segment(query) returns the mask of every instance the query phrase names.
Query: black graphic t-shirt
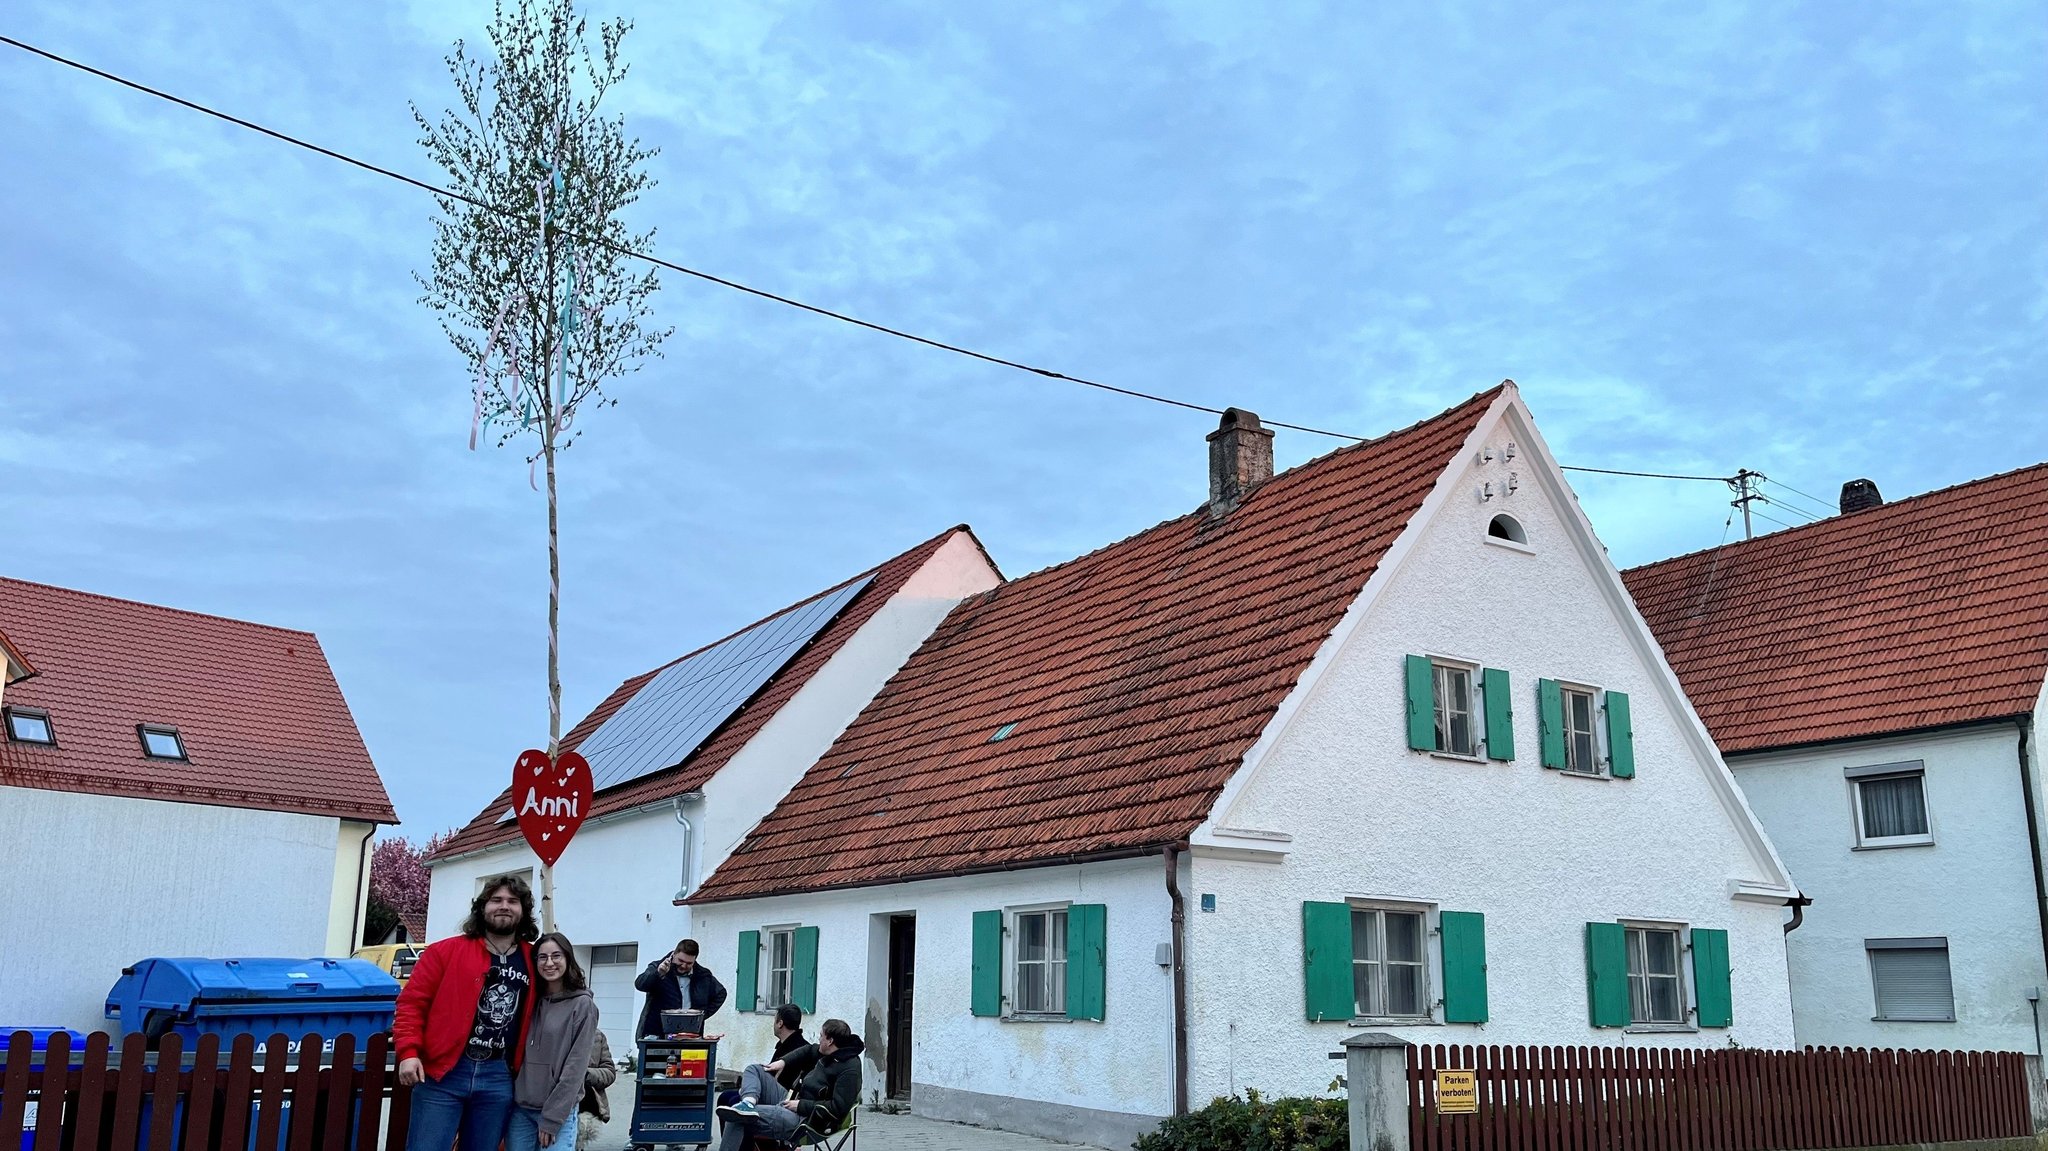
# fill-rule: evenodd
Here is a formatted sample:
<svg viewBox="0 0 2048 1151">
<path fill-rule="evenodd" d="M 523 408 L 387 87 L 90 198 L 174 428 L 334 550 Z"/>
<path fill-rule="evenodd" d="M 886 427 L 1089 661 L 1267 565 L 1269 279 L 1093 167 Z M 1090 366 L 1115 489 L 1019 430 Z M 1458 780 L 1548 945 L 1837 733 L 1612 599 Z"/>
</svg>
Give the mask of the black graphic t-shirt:
<svg viewBox="0 0 2048 1151">
<path fill-rule="evenodd" d="M 522 949 L 515 947 L 508 955 L 493 955 L 479 1000 L 467 1051 L 468 1058 L 481 1060 L 502 1059 L 515 1039 L 524 1004 L 531 990 L 531 978 Z"/>
</svg>

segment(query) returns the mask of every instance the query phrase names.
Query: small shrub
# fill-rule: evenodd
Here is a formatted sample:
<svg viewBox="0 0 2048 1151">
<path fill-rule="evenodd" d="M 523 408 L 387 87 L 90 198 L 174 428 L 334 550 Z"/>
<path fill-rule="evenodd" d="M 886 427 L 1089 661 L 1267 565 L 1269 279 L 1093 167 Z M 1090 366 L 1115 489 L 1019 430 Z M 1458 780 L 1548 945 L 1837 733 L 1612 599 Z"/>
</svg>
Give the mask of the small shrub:
<svg viewBox="0 0 2048 1151">
<path fill-rule="evenodd" d="M 1164 1121 L 1157 1131 L 1139 1137 L 1133 1151 L 1348 1151 L 1348 1100 L 1341 1098 L 1284 1097 L 1266 1101 L 1256 1090 L 1248 1090 L 1244 1096 L 1219 1097 L 1202 1109 Z"/>
</svg>

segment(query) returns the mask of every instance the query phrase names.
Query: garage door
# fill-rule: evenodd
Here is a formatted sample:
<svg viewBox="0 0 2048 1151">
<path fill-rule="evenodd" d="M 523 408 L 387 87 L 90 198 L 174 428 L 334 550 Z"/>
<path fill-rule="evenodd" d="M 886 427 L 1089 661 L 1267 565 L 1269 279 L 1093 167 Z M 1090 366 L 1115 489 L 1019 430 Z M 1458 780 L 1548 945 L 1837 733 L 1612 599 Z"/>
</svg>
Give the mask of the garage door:
<svg viewBox="0 0 2048 1151">
<path fill-rule="evenodd" d="M 632 984 L 638 972 L 636 943 L 592 946 L 588 971 L 594 1001 L 600 1013 L 600 1025 L 610 1045 L 615 1060 L 623 1060 L 630 1054 L 637 1055 L 636 1038 L 633 1033 L 637 1021 L 638 995 Z"/>
</svg>

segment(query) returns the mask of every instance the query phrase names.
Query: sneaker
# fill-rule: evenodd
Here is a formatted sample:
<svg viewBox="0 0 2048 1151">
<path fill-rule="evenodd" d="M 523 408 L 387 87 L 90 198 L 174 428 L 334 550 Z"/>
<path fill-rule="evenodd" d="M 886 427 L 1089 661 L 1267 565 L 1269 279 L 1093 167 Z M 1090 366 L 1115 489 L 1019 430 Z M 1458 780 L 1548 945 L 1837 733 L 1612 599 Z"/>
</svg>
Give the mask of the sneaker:
<svg viewBox="0 0 2048 1151">
<path fill-rule="evenodd" d="M 753 1099 L 742 1096 L 736 1103 L 719 1105 L 716 1110 L 721 1117 L 731 1119 L 752 1119 L 758 1117 L 758 1112 Z"/>
</svg>

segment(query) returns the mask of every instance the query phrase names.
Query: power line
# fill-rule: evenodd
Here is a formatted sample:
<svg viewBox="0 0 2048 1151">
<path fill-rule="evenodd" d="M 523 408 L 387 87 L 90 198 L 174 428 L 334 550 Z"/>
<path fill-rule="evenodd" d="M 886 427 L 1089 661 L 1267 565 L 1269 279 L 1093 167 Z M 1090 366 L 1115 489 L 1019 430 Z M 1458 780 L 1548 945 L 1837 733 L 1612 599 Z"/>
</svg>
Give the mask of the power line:
<svg viewBox="0 0 2048 1151">
<path fill-rule="evenodd" d="M 1822 509 L 1821 518 L 1837 514 L 1839 508 L 1780 481 L 1772 480 L 1767 482 L 1803 498 L 1815 506 Z"/>
<path fill-rule="evenodd" d="M 1787 523 L 1770 516 L 1762 512 L 1754 512 L 1756 517 L 1778 525 L 1783 528 L 1790 529 L 1806 525 L 1796 525 Z"/>
<path fill-rule="evenodd" d="M 563 229 L 564 235 L 662 268 L 868 330 L 1019 371 L 1130 397 L 1221 416 L 1226 410 L 1104 383 L 988 354 L 846 314 L 680 264 L 595 237 L 584 236 Z M 416 188 L 513 219 L 525 219 L 515 211 L 453 191 L 126 78 L 0 34 L 3 43 L 131 89 Z M 1266 426 L 1361 442 L 1370 438 L 1267 419 Z"/>
<path fill-rule="evenodd" d="M 1823 517 L 1817 516 L 1805 509 L 1782 500 L 1774 499 L 1766 495 L 1759 494 L 1757 498 L 1765 503 L 1804 518 L 1807 523 L 1819 522 Z"/>
<path fill-rule="evenodd" d="M 1559 465 L 1561 470 L 1586 472 L 1609 475 L 1644 478 L 1731 483 L 1736 482 L 1736 477 L 1728 476 L 1709 476 L 1657 473 L 1607 469 L 1568 465 Z"/>
</svg>

